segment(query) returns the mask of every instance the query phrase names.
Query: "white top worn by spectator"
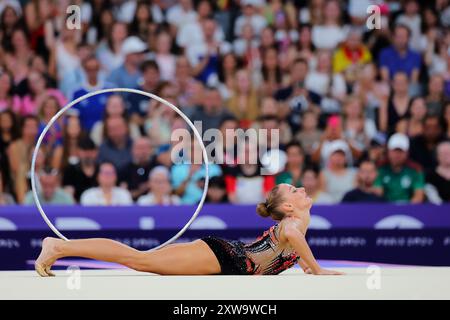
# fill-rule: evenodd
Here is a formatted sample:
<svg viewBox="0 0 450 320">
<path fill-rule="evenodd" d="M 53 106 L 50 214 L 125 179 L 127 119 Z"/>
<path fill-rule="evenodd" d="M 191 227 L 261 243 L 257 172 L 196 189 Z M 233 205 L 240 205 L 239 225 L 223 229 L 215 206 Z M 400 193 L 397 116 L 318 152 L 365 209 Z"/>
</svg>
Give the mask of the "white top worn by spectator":
<svg viewBox="0 0 450 320">
<path fill-rule="evenodd" d="M 202 27 L 198 21 L 194 21 L 185 25 L 183 28 L 178 29 L 176 40 L 177 46 L 184 47 L 204 44 L 204 37 Z M 222 43 L 225 37 L 224 33 L 220 25 L 217 25 L 214 35 L 215 42 Z"/>
<path fill-rule="evenodd" d="M 167 13 L 167 22 L 178 27 L 179 28 L 181 28 L 187 25 L 187 24 L 195 22 L 197 19 L 197 13 L 192 9 L 188 11 L 185 11 L 180 4 L 177 4 L 170 8 Z"/>
<path fill-rule="evenodd" d="M 405 25 L 410 29 L 411 33 L 410 39 L 410 43 L 411 49 L 418 51 L 422 50 L 421 49 L 421 19 L 420 15 L 416 15 L 412 17 L 407 16 L 403 14 L 396 19 L 396 24 L 400 24 Z"/>
<path fill-rule="evenodd" d="M 120 51 L 117 53 L 112 52 L 105 41 L 102 41 L 98 46 L 96 53 L 97 56 L 102 65 L 102 67 L 108 75 L 112 70 L 113 70 L 119 67 L 123 64 L 124 60 L 124 54 Z"/>
<path fill-rule="evenodd" d="M 338 45 L 340 43 L 344 41 L 346 37 L 346 32 L 345 27 L 336 26 L 314 25 L 312 29 L 312 41 L 314 45 L 317 49 L 321 49 L 334 50 Z"/>
<path fill-rule="evenodd" d="M 334 203 L 339 203 L 347 192 L 353 189 L 357 171 L 353 168 L 347 168 L 345 175 L 337 175 L 328 169 L 325 169 L 322 171 L 326 182 L 325 188 L 326 188 L 325 192 L 332 198 Z"/>
<path fill-rule="evenodd" d="M 79 68 L 80 68 L 80 59 L 77 54 L 72 54 L 66 50 L 62 42 L 58 40 L 56 43 L 56 54 L 57 66 L 58 74 L 59 78 L 63 78 L 63 76 L 72 72 Z"/>
<path fill-rule="evenodd" d="M 305 85 L 307 89 L 316 93 L 320 95 L 327 95 L 329 87 L 330 75 L 326 73 L 321 73 L 313 71 L 308 73 L 305 80 Z M 331 95 L 334 97 L 342 97 L 346 92 L 346 84 L 344 79 L 341 74 L 333 74 L 333 81 L 331 91 Z"/>
<path fill-rule="evenodd" d="M 132 22 L 135 16 L 137 4 L 137 1 L 133 0 L 128 0 L 122 4 L 119 8 L 116 13 L 116 20 L 129 24 Z M 164 16 L 160 7 L 156 4 L 149 4 L 153 21 L 158 24 L 164 23 Z"/>
<path fill-rule="evenodd" d="M 248 49 L 249 42 L 243 39 L 239 38 L 237 38 L 233 43 L 233 52 L 238 56 L 244 56 L 249 48 Z M 250 42 L 251 49 L 252 48 L 258 49 L 256 48 L 258 48 L 260 44 L 258 40 L 254 39 Z"/>
<path fill-rule="evenodd" d="M 156 205 L 157 203 L 155 196 L 152 194 L 145 194 L 147 195 L 140 196 L 137 201 L 137 204 L 142 206 L 149 205 Z M 179 197 L 175 195 L 165 195 L 162 200 L 162 205 L 177 205 L 181 203 L 181 201 Z"/>
<path fill-rule="evenodd" d="M 80 200 L 80 205 L 91 206 L 104 206 L 108 205 L 103 192 L 101 188 L 95 187 L 89 189 L 82 193 Z M 114 187 L 111 191 L 111 201 L 110 205 L 130 205 L 134 203 L 130 194 L 127 190 L 118 187 Z"/>
<path fill-rule="evenodd" d="M 251 23 L 253 30 L 255 34 L 259 35 L 262 31 L 267 25 L 267 21 L 263 16 L 255 14 L 250 17 L 249 17 L 242 15 L 238 17 L 235 23 L 235 25 L 234 32 L 236 36 L 240 36 L 242 31 L 243 26 L 247 23 Z"/>
</svg>

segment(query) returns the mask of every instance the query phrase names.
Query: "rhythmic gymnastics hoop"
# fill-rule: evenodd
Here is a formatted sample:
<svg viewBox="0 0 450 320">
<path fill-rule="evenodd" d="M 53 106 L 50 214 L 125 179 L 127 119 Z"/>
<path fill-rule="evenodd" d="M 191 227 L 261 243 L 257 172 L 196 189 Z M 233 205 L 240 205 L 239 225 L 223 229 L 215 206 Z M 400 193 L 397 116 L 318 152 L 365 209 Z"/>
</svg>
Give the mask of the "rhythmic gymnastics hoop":
<svg viewBox="0 0 450 320">
<path fill-rule="evenodd" d="M 147 251 L 157 250 L 170 244 L 177 240 L 186 231 L 196 218 L 202 209 L 207 194 L 209 179 L 207 152 L 199 132 L 190 119 L 180 110 L 176 106 L 162 98 L 156 95 L 136 89 L 122 88 L 110 88 L 91 92 L 84 95 L 71 102 L 62 108 L 57 114 L 53 116 L 40 135 L 38 139 L 32 156 L 31 173 L 31 180 L 32 194 L 38 209 L 42 217 L 51 230 L 61 239 L 67 241 L 71 241 L 61 233 L 52 223 L 47 216 L 41 205 L 36 189 L 36 177 L 35 168 L 36 160 L 40 146 L 45 135 L 56 120 L 67 110 L 79 102 L 83 100 L 99 94 L 115 92 L 125 92 L 143 95 L 155 100 L 169 107 L 180 115 L 188 124 L 193 131 L 195 136 L 199 142 L 202 149 L 203 156 L 205 163 L 205 177 L 203 193 L 200 201 L 194 213 L 190 219 L 180 231 L 170 239 L 156 247 Z"/>
</svg>

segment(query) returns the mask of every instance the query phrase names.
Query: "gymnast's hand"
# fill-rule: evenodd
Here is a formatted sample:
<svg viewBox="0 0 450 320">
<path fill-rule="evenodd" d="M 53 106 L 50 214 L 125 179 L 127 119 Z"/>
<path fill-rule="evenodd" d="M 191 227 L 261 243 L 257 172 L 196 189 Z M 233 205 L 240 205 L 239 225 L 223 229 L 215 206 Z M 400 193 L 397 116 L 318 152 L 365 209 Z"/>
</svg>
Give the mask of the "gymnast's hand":
<svg viewBox="0 0 450 320">
<path fill-rule="evenodd" d="M 317 275 L 344 275 L 345 273 L 337 271 L 324 269 L 323 270 L 322 268 L 315 272 L 313 272 L 310 268 L 310 272 L 309 273 L 305 271 L 305 273 Z"/>
</svg>

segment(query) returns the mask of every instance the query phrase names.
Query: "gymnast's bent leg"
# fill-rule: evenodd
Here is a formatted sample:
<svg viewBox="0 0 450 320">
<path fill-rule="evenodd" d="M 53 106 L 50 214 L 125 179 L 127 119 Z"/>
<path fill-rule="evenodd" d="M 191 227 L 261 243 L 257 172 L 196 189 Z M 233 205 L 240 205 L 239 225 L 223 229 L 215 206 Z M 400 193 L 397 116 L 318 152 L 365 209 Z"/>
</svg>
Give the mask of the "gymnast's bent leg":
<svg viewBox="0 0 450 320">
<path fill-rule="evenodd" d="M 65 241 L 55 238 L 45 238 L 42 245 L 42 251 L 35 264 L 36 271 L 42 276 L 55 276 L 50 270 L 55 261 L 64 257 L 73 256 L 94 259 L 109 262 L 118 263 L 138 271 L 149 272 L 164 275 L 201 275 L 218 274 L 222 271 L 220 265 L 214 253 L 204 241 L 198 240 L 188 243 L 172 244 L 164 248 L 149 252 L 137 250 L 119 242 L 108 239 L 99 238 Z"/>
</svg>

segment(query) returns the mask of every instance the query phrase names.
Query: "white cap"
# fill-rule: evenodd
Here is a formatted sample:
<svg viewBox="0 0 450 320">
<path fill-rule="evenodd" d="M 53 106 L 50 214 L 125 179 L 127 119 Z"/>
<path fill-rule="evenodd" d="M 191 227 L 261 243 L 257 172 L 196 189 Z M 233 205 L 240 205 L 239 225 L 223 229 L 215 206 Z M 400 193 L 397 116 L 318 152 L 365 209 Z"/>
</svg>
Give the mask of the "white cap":
<svg viewBox="0 0 450 320">
<path fill-rule="evenodd" d="M 346 154 L 349 150 L 349 147 L 347 143 L 343 140 L 338 139 L 331 142 L 329 144 L 327 148 L 328 153 L 328 157 L 332 154 L 337 151 L 341 151 Z"/>
<path fill-rule="evenodd" d="M 389 150 L 400 149 L 406 152 L 407 151 L 409 150 L 409 145 L 410 145 L 408 137 L 404 134 L 400 133 L 394 133 L 389 139 L 388 144 L 388 148 Z"/>
<path fill-rule="evenodd" d="M 144 51 L 148 49 L 146 43 L 136 36 L 130 36 L 124 40 L 121 50 L 122 54 L 125 55 L 144 52 Z"/>
</svg>

